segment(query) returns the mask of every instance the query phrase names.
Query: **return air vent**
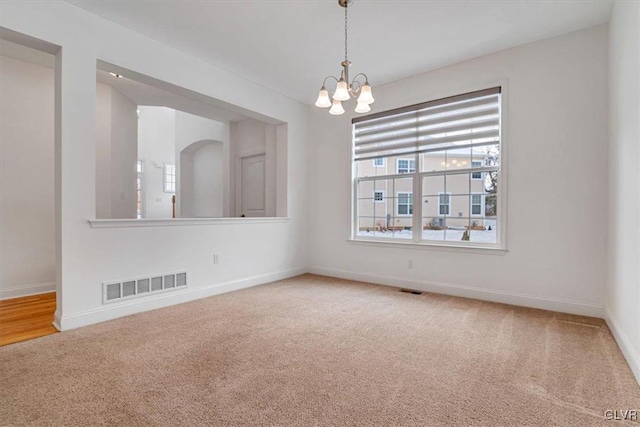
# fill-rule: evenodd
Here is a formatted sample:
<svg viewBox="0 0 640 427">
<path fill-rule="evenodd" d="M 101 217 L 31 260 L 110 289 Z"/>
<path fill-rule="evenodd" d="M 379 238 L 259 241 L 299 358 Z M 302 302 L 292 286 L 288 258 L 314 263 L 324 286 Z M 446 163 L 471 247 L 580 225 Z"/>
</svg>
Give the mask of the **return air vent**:
<svg viewBox="0 0 640 427">
<path fill-rule="evenodd" d="M 127 299 L 174 290 L 183 287 L 187 287 L 187 276 L 186 272 L 180 272 L 130 280 L 103 282 L 103 304 L 120 301 Z"/>
</svg>

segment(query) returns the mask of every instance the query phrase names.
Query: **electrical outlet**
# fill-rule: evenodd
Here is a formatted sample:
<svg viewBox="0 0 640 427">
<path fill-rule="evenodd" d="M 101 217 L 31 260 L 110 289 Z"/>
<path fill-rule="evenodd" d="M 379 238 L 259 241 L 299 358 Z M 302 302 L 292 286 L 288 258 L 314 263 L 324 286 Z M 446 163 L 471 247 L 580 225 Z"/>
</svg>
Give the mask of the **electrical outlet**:
<svg viewBox="0 0 640 427">
<path fill-rule="evenodd" d="M 220 259 L 219 254 L 215 253 L 217 254 L 213 254 L 213 262 L 214 264 L 218 264 L 220 263 Z"/>
<path fill-rule="evenodd" d="M 409 259 L 407 263 L 407 268 L 409 269 L 413 269 L 414 265 L 414 263 L 413 259 Z"/>
</svg>

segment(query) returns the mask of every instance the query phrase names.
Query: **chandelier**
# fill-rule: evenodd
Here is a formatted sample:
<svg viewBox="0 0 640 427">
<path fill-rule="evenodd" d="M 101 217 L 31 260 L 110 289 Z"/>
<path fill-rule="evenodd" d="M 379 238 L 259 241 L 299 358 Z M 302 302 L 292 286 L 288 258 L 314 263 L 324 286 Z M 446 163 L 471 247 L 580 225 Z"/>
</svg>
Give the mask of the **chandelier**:
<svg viewBox="0 0 640 427">
<path fill-rule="evenodd" d="M 344 8 L 345 24 L 345 59 L 341 64 L 342 68 L 341 75 L 339 79 L 333 76 L 326 77 L 321 88 L 315 106 L 322 108 L 326 108 L 331 107 L 329 113 L 333 115 L 342 115 L 345 111 L 342 105 L 342 101 L 346 101 L 352 97 L 357 97 L 357 105 L 355 109 L 355 113 L 365 113 L 371 110 L 370 104 L 374 102 L 370 84 L 369 86 L 368 77 L 363 73 L 356 74 L 350 82 L 349 77 L 349 67 L 351 63 L 348 59 L 348 7 L 352 4 L 354 0 L 338 0 L 339 5 Z M 333 101 L 330 100 L 329 91 L 326 87 L 327 80 L 334 79 L 337 83 L 332 96 Z M 364 79 L 364 83 L 358 82 L 358 78 Z"/>
</svg>

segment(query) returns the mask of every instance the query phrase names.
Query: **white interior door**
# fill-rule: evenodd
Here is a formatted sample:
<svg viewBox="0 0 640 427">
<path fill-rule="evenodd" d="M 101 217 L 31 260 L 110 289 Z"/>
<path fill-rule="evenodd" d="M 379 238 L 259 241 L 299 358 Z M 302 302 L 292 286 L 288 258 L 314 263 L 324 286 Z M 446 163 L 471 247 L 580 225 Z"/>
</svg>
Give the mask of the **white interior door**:
<svg viewBox="0 0 640 427">
<path fill-rule="evenodd" d="M 265 155 L 258 155 L 249 157 L 242 158 L 241 193 L 241 211 L 244 216 L 249 217 L 265 217 Z"/>
</svg>

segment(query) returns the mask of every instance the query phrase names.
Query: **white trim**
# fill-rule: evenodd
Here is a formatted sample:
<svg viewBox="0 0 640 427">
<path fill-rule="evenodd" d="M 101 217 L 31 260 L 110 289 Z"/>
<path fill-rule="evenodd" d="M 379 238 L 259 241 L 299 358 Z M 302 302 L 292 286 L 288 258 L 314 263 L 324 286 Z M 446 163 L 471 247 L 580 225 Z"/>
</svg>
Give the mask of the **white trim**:
<svg viewBox="0 0 640 427">
<path fill-rule="evenodd" d="M 384 203 L 388 202 L 385 200 L 385 191 L 383 190 L 375 190 L 374 188 L 374 198 L 373 196 L 374 203 Z M 376 193 L 380 193 L 382 194 L 382 198 L 381 200 L 377 200 L 376 197 Z"/>
<path fill-rule="evenodd" d="M 189 218 L 145 219 L 90 219 L 88 222 L 92 228 L 120 228 L 143 227 L 187 226 L 204 225 L 252 224 L 267 223 L 280 223 L 289 222 L 290 218 L 286 217 L 230 217 L 226 218 Z"/>
<path fill-rule="evenodd" d="M 413 192 L 405 191 L 399 191 L 401 192 L 396 192 L 396 196 L 395 208 L 396 217 L 412 217 L 414 214 L 414 205 Z M 409 196 L 406 204 L 402 204 L 407 206 L 407 214 L 403 214 L 399 213 L 399 202 L 401 194 Z M 410 209 L 410 214 L 409 212 Z"/>
<path fill-rule="evenodd" d="M 476 181 L 480 181 L 484 179 L 484 173 L 481 171 L 472 171 L 470 175 L 470 179 Z M 479 168 L 482 167 L 482 161 L 476 160 L 471 160 L 471 168 Z M 480 173 L 480 178 L 474 178 L 473 175 L 475 173 Z M 473 165 L 473 163 L 480 163 L 480 165 L 475 167 Z"/>
<path fill-rule="evenodd" d="M 405 247 L 413 249 L 423 249 L 436 250 L 450 252 L 454 252 L 481 253 L 493 255 L 504 255 L 508 252 L 507 249 L 497 247 L 493 244 L 487 244 L 484 247 L 482 243 L 469 244 L 455 241 L 450 241 L 422 240 L 419 242 L 407 239 L 399 239 L 379 237 L 373 237 L 359 236 L 355 238 L 346 239 L 348 244 L 362 245 L 386 248 L 392 248 Z"/>
<path fill-rule="evenodd" d="M 604 306 L 571 300 L 556 298 L 542 297 L 526 294 L 501 291 L 455 284 L 414 279 L 410 280 L 377 275 L 366 273 L 360 273 L 342 270 L 320 267 L 310 267 L 308 272 L 315 274 L 394 287 L 399 287 L 429 292 L 501 303 L 513 305 L 567 313 L 602 318 L 604 313 Z"/>
<path fill-rule="evenodd" d="M 376 158 L 372 159 L 373 165 L 375 167 L 385 167 L 386 165 L 386 157 L 379 157 L 381 158 Z M 382 164 L 381 165 L 377 165 L 376 162 L 376 160 L 382 160 Z"/>
<path fill-rule="evenodd" d="M 46 293 L 56 292 L 56 282 L 44 282 L 42 283 L 21 285 L 3 289 L 0 290 L 0 300 L 10 299 Z"/>
<path fill-rule="evenodd" d="M 470 204 L 469 207 L 469 217 L 474 217 L 483 218 L 485 215 L 485 197 L 486 193 L 482 192 L 471 192 L 469 196 L 469 200 Z M 473 195 L 477 195 L 481 196 L 480 205 L 481 209 L 479 214 L 474 214 L 473 211 L 473 206 L 478 204 L 474 204 L 473 201 Z"/>
<path fill-rule="evenodd" d="M 182 288 L 174 292 L 152 295 L 147 298 L 126 300 L 119 303 L 110 304 L 68 315 L 64 315 L 60 318 L 56 317 L 54 323 L 57 329 L 64 331 L 102 322 L 134 314 L 166 307 L 203 298 L 229 292 L 260 285 L 300 275 L 306 273 L 306 268 L 301 267 L 292 269 L 263 274 L 212 285 L 197 286 L 186 289 Z"/>
<path fill-rule="evenodd" d="M 639 385 L 640 385 L 640 355 L 634 348 L 631 343 L 631 342 L 620 326 L 618 322 L 611 312 L 608 307 L 605 307 L 604 312 L 605 316 L 605 320 L 614 338 L 634 375 Z"/>
<path fill-rule="evenodd" d="M 407 175 L 416 173 L 416 169 L 417 163 L 415 157 L 414 159 L 408 158 L 397 158 L 396 161 L 396 171 L 395 169 L 396 174 L 403 175 Z M 402 161 L 406 160 L 408 163 L 407 172 L 399 172 L 399 161 L 403 160 Z M 413 167 L 413 172 L 411 169 L 411 164 L 412 160 L 414 162 Z"/>
<path fill-rule="evenodd" d="M 438 211 L 437 216 L 440 217 L 447 217 L 451 216 L 452 194 L 450 191 L 448 192 L 438 192 Z M 447 198 L 448 203 L 443 204 L 440 202 L 442 194 L 443 195 L 449 196 Z M 442 212 L 441 214 L 441 206 L 447 206 L 447 213 L 443 214 Z"/>
</svg>

